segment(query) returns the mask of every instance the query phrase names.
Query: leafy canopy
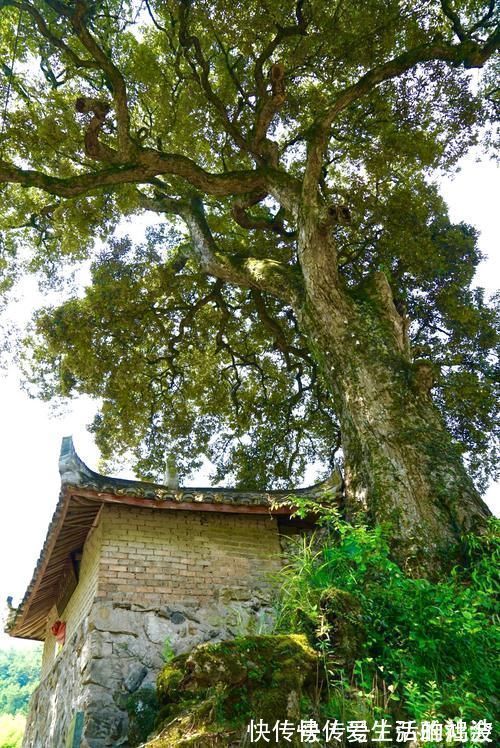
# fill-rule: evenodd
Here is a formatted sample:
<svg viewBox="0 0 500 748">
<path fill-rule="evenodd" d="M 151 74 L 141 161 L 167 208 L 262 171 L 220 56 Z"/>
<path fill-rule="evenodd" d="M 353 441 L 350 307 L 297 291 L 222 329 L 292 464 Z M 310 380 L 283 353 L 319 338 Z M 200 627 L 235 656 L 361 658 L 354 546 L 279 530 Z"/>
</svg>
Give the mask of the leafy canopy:
<svg viewBox="0 0 500 748">
<path fill-rule="evenodd" d="M 165 447 L 178 454 L 180 474 L 187 473 L 205 453 L 217 464 L 217 474 L 249 487 L 294 482 L 312 461 L 331 468 L 340 442 L 335 410 L 308 340 L 299 329 L 295 313 L 303 282 L 297 248 L 297 231 L 303 197 L 329 206 L 338 248 L 338 271 L 350 287 L 375 270 L 385 270 L 398 306 L 411 321 L 410 335 L 414 357 L 430 357 L 442 371 L 434 394 L 480 485 L 492 474 L 495 457 L 495 348 L 498 338 L 494 309 L 470 283 L 480 258 L 475 230 L 464 224 L 452 225 L 432 179 L 437 170 L 449 170 L 488 127 L 498 105 L 492 54 L 499 44 L 496 3 L 476 0 L 416 2 L 394 1 L 181 2 L 170 0 L 83 2 L 0 0 L 0 53 L 15 66 L 4 65 L 0 93 L 6 105 L 1 144 L 0 181 L 4 182 L 0 271 L 6 288 L 21 268 L 37 272 L 51 285 L 73 263 L 90 261 L 91 284 L 37 314 L 25 366 L 36 391 L 46 397 L 84 392 L 101 398 L 102 405 L 93 427 L 105 459 L 132 449 L 140 474 L 155 478 L 163 469 Z M 119 222 L 147 210 L 157 214 L 142 239 L 113 235 Z M 485 67 L 481 77 L 471 69 Z"/>
</svg>

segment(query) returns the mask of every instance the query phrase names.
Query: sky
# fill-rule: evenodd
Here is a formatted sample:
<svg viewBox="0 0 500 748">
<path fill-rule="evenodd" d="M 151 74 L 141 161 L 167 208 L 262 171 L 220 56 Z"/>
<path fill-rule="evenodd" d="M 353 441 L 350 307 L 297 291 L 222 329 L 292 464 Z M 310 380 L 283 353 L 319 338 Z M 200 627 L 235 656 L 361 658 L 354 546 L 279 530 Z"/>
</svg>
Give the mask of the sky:
<svg viewBox="0 0 500 748">
<path fill-rule="evenodd" d="M 86 427 L 95 413 L 95 405 L 90 398 L 84 397 L 71 401 L 63 412 L 54 413 L 49 404 L 30 399 L 20 387 L 19 372 L 12 365 L 4 375 L 0 372 L 0 471 L 1 479 L 0 522 L 0 619 L 4 613 L 6 596 L 13 595 L 14 605 L 18 603 L 31 579 L 59 493 L 58 457 L 62 436 L 73 435 L 78 454 L 92 469 L 97 469 L 99 454 Z M 461 171 L 454 177 L 441 181 L 441 192 L 448 203 L 452 221 L 464 220 L 480 229 L 480 248 L 488 258 L 479 269 L 476 283 L 493 293 L 500 285 L 500 262 L 498 257 L 500 173 L 500 167 L 489 161 L 477 162 L 474 152 L 461 162 Z M 495 513 L 500 515 L 500 483 L 491 487 L 484 498 Z M 27 320 L 31 306 L 28 298 L 23 298 L 17 320 L 22 325 Z M 190 480 L 191 485 L 207 484 L 207 470 Z M 0 647 L 8 647 L 19 641 L 0 634 Z"/>
</svg>

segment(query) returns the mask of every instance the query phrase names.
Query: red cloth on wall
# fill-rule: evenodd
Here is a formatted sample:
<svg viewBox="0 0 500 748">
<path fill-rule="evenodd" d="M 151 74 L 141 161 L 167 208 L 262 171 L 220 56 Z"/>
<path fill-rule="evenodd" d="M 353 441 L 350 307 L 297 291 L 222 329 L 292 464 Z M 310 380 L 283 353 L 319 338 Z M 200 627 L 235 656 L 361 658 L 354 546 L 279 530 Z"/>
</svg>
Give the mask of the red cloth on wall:
<svg viewBox="0 0 500 748">
<path fill-rule="evenodd" d="M 54 636 L 59 644 L 63 645 L 65 641 L 66 627 L 66 623 L 62 621 L 58 620 L 51 626 L 51 631 Z"/>
</svg>

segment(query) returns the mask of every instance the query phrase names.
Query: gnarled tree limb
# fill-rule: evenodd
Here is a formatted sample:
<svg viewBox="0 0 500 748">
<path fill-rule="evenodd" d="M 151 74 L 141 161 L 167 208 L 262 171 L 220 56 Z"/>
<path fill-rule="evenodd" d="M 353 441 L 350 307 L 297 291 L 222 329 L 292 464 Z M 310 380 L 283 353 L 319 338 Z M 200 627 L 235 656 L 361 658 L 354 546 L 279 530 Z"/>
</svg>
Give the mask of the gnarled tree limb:
<svg viewBox="0 0 500 748">
<path fill-rule="evenodd" d="M 303 194 L 317 195 L 321 171 L 329 139 L 330 128 L 341 112 L 382 82 L 393 79 L 421 63 L 441 60 L 456 66 L 462 65 L 467 68 L 482 66 L 496 50 L 500 49 L 500 29 L 497 28 L 482 45 L 468 38 L 458 44 L 449 44 L 439 40 L 416 47 L 368 71 L 357 82 L 341 91 L 330 107 L 317 119 L 310 131 L 311 135 L 303 184 Z"/>
<path fill-rule="evenodd" d="M 160 195 L 152 198 L 140 193 L 141 204 L 148 209 L 177 215 L 182 218 L 189 232 L 194 253 L 204 272 L 217 278 L 241 287 L 267 292 L 289 303 L 298 298 L 300 288 L 291 268 L 275 260 L 233 255 L 223 252 L 217 244 L 206 219 L 202 200 L 198 196 L 182 200 Z"/>
</svg>

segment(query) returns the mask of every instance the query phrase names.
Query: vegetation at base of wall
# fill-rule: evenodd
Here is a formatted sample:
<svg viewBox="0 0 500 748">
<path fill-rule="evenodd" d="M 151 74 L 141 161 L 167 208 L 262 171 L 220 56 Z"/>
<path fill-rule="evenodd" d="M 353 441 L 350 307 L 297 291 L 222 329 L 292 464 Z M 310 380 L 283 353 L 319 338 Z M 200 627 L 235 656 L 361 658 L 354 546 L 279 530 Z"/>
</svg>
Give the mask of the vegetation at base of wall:
<svg viewBox="0 0 500 748">
<path fill-rule="evenodd" d="M 278 605 L 278 629 L 305 633 L 315 648 L 321 653 L 328 676 L 328 687 L 321 707 L 325 718 L 374 720 L 387 715 L 393 719 L 438 720 L 461 718 L 466 721 L 485 719 L 494 723 L 498 713 L 499 674 L 497 666 L 499 649 L 498 606 L 500 545 L 498 520 L 491 520 L 487 533 L 464 537 L 460 555 L 462 563 L 454 567 L 449 576 L 436 582 L 410 577 L 391 559 L 383 528 L 349 524 L 339 519 L 336 510 L 298 499 L 300 515 L 315 513 L 322 527 L 317 533 L 299 541 L 289 549 L 289 563 L 280 575 L 281 596 Z"/>
<path fill-rule="evenodd" d="M 174 657 L 175 653 L 171 642 L 169 638 L 167 638 L 164 643 L 162 653 L 163 660 L 167 663 Z"/>
<path fill-rule="evenodd" d="M 0 715 L 8 714 L 13 715 L 19 714 L 26 715 L 28 710 L 31 694 L 39 682 L 41 661 L 41 648 L 37 647 L 29 650 L 10 649 L 6 650 L 0 650 Z"/>
<path fill-rule="evenodd" d="M 158 711 L 158 699 L 154 687 L 142 688 L 127 696 L 122 705 L 126 709 L 129 718 L 128 737 L 129 741 L 132 746 L 138 745 L 147 739 L 154 729 L 156 724 Z"/>
<path fill-rule="evenodd" d="M 397 720 L 435 720 L 441 723 L 460 719 L 468 722 L 483 720 L 493 723 L 493 735 L 497 730 L 499 675 L 496 667 L 499 641 L 497 596 L 499 589 L 499 522 L 492 519 L 485 534 L 465 536 L 455 556 L 463 560 L 437 582 L 412 577 L 391 559 L 384 528 L 342 521 L 334 508 L 299 498 L 298 516 L 316 515 L 319 528 L 315 533 L 289 542 L 288 563 L 280 573 L 275 632 L 267 636 L 240 636 L 233 641 L 203 645 L 168 662 L 158 677 L 159 714 L 156 738 L 151 738 L 147 748 L 188 748 L 243 745 L 246 727 L 252 718 L 273 725 L 278 720 L 315 719 L 321 724 L 328 720 L 364 720 L 370 725 L 385 718 L 392 724 Z M 426 743 L 432 748 L 446 743 Z"/>
<path fill-rule="evenodd" d="M 160 706 L 158 735 L 147 744 L 148 748 L 206 748 L 239 745 L 244 739 L 250 720 L 256 716 L 273 725 L 276 720 L 295 719 L 310 716 L 317 689 L 318 657 L 304 635 L 282 635 L 259 635 L 240 637 L 235 640 L 197 646 L 191 653 L 177 656 L 166 665 L 158 677 L 158 697 Z"/>
<path fill-rule="evenodd" d="M 26 720 L 25 716 L 21 714 L 12 715 L 10 714 L 0 714 L 0 748 L 21 748 L 25 728 Z"/>
</svg>

